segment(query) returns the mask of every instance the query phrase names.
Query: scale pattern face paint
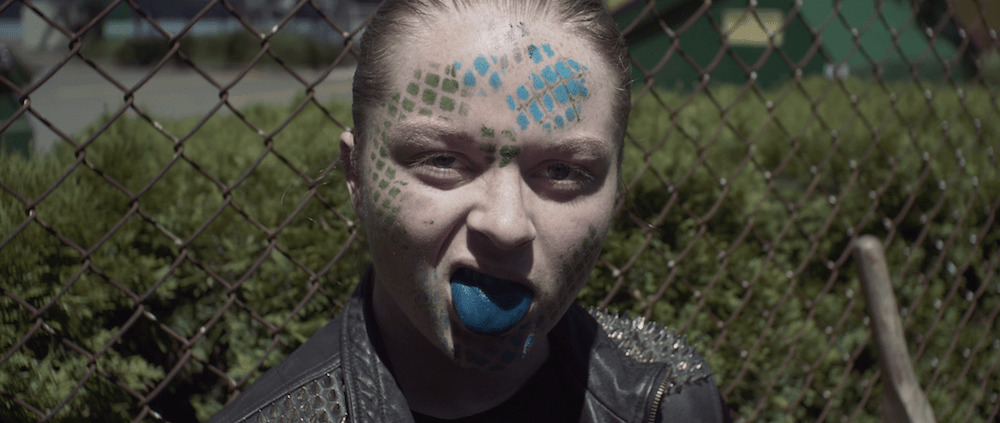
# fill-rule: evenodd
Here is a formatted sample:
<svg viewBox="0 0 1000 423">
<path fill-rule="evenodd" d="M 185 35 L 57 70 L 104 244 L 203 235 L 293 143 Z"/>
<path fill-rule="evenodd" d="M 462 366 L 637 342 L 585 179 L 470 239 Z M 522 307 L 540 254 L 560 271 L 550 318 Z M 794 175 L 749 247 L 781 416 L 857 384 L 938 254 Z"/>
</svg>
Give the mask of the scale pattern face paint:
<svg viewBox="0 0 1000 423">
<path fill-rule="evenodd" d="M 481 149 L 488 163 L 503 167 L 512 163 L 521 152 L 515 132 L 537 125 L 551 132 L 580 119 L 582 102 L 589 96 L 586 80 L 588 69 L 571 59 L 557 56 L 549 44 L 533 45 L 514 49 L 501 57 L 483 54 L 472 56 L 444 65 L 431 63 L 413 71 L 383 107 L 383 123 L 373 130 L 367 154 L 369 161 L 363 170 L 370 175 L 367 204 L 374 210 L 375 222 L 388 242 L 406 239 L 407 231 L 400 222 L 401 198 L 405 198 L 406 182 L 398 179 L 386 148 L 387 137 L 393 125 L 412 116 L 426 116 L 447 121 L 469 117 L 468 99 L 474 96 L 493 96 L 488 100 L 499 114 L 509 113 L 511 125 L 498 128 L 481 127 Z M 464 331 L 454 332 L 446 329 L 452 325 L 443 299 L 429 289 L 429 280 L 438 280 L 438 275 L 427 270 L 411 288 L 410 297 L 432 314 L 427 316 L 435 328 L 432 341 L 445 351 L 451 351 L 459 362 L 486 370 L 502 371 L 507 365 L 527 354 L 540 328 L 552 326 L 561 316 L 561 309 L 541 310 L 541 314 L 518 324 L 502 334 L 490 336 L 491 340 Z M 590 239 L 570 254 L 576 257 L 569 269 L 564 268 L 562 273 L 574 280 L 586 280 L 578 277 L 584 267 L 591 266 L 600 250 L 600 238 L 592 227 Z M 529 67 L 530 77 L 524 81 L 510 81 L 506 72 L 511 63 Z M 557 304 L 568 304 L 579 290 L 579 286 L 563 286 L 555 294 Z M 398 242 L 401 253 L 409 250 L 405 242 Z M 433 220 L 423 224 L 434 225 Z"/>
<path fill-rule="evenodd" d="M 528 55 L 533 63 L 543 67 L 532 73 L 528 83 L 518 86 L 505 98 L 508 109 L 517 113 L 515 120 L 516 127 L 526 131 L 533 123 L 549 131 L 562 128 L 570 122 L 580 119 L 583 100 L 589 97 L 589 91 L 586 85 L 586 74 L 588 69 L 571 59 L 557 60 L 554 52 L 549 44 L 543 44 L 541 48 L 531 44 L 527 49 Z"/>
</svg>

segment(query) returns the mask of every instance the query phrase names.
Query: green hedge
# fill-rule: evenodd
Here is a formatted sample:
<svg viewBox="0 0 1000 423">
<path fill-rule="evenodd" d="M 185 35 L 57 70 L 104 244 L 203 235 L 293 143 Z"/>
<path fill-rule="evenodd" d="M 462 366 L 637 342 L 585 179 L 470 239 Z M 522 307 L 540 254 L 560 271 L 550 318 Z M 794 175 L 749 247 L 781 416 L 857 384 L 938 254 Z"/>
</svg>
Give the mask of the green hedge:
<svg viewBox="0 0 1000 423">
<path fill-rule="evenodd" d="M 609 298 L 611 310 L 644 314 L 684 332 L 707 355 L 732 409 L 761 421 L 808 421 L 829 413 L 877 420 L 880 385 L 873 380 L 877 367 L 852 262 L 841 258 L 854 233 L 894 234 L 888 252 L 913 352 L 926 344 L 917 368 L 921 383 L 937 380 L 929 400 L 944 420 L 987 419 L 990 394 L 1000 390 L 997 376 L 988 374 L 1000 351 L 989 344 L 967 359 L 960 351 L 1000 332 L 988 315 L 1000 305 L 994 288 L 968 302 L 964 292 L 996 283 L 1000 238 L 993 212 L 1000 193 L 995 149 L 999 138 L 995 105 L 985 88 L 938 89 L 929 101 L 922 90 L 907 86 L 876 88 L 851 80 L 842 87 L 820 79 L 766 93 L 778 105 L 771 110 L 757 95 L 721 86 L 691 99 L 672 93 L 647 94 L 632 112 L 623 181 L 632 188 L 605 245 L 602 261 L 621 268 L 651 239 L 623 276 L 628 283 Z M 0 352 L 13 354 L 0 365 L 0 421 L 32 421 L 15 397 L 43 410 L 53 408 L 95 370 L 56 417 L 60 422 L 98 416 L 107 421 L 129 421 L 140 413 L 140 402 L 120 385 L 147 396 L 176 371 L 149 407 L 174 422 L 208 418 L 234 390 L 216 372 L 240 381 L 257 376 L 256 365 L 273 366 L 334 315 L 368 261 L 363 241 L 354 243 L 339 257 L 351 229 L 336 213 L 353 218 L 339 171 L 322 178 L 301 212 L 290 218 L 312 189 L 288 164 L 315 178 L 336 160 L 339 129 L 319 107 L 309 106 L 274 137 L 273 152 L 265 155 L 265 138 L 233 116 L 214 116 L 178 149 L 147 122 L 136 118 L 119 119 L 80 154 L 64 148 L 29 162 L 18 156 L 0 157 L 0 182 L 30 202 L 67 174 L 59 187 L 33 208 L 39 220 L 90 254 L 82 254 L 34 222 L 1 249 Z M 0 242 L 28 218 L 24 205 L 8 192 L 0 190 Z M 580 297 L 584 304 L 598 304 L 608 296 L 618 277 L 601 264 Z M 245 111 L 247 119 L 267 132 L 282 126 L 293 108 L 259 107 Z M 318 282 L 322 290 L 293 315 L 292 311 L 310 287 L 310 274 L 332 266 Z M 179 137 L 196 127 L 196 121 L 164 122 L 164 130 Z M 186 366 L 172 368 L 188 349 L 160 325 L 194 341 Z M 273 250 L 267 233 L 248 221 L 248 216 L 270 230 L 282 227 Z M 227 288 L 212 275 L 232 284 L 236 304 L 217 316 L 229 299 Z M 330 105 L 334 117 L 349 123 L 347 106 Z M 37 317 L 13 295 L 37 309 L 59 299 Z M 669 282 L 659 301 L 648 304 L 635 300 L 656 295 Z M 894 218 L 909 209 L 897 226 L 885 226 L 883 217 Z M 24 345 L 12 350 L 39 322 L 45 322 Z M 136 202 L 107 180 L 141 195 Z M 77 348 L 100 354 L 93 364 Z M 936 242 L 959 237 L 940 252 Z M 275 334 L 261 321 L 285 327 Z M 135 206 L 143 213 L 120 221 Z M 120 340 L 112 337 L 135 320 Z M 873 203 L 868 191 L 882 192 Z"/>
</svg>

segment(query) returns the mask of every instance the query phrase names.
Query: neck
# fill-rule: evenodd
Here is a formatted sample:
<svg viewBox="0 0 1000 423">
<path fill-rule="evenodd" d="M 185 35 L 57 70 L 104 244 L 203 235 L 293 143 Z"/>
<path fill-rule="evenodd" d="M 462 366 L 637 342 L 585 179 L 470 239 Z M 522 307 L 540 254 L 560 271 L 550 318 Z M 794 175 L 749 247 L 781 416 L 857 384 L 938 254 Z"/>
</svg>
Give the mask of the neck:
<svg viewBox="0 0 1000 423">
<path fill-rule="evenodd" d="M 526 356 L 513 362 L 501 371 L 494 371 L 466 368 L 453 361 L 452 357 L 430 342 L 389 299 L 386 292 L 382 291 L 376 283 L 373 295 L 373 311 L 388 361 L 397 384 L 406 398 L 410 409 L 419 413 L 437 418 L 452 419 L 473 415 L 490 409 L 502 403 L 518 392 L 543 364 L 550 354 L 547 336 L 540 336 Z"/>
</svg>

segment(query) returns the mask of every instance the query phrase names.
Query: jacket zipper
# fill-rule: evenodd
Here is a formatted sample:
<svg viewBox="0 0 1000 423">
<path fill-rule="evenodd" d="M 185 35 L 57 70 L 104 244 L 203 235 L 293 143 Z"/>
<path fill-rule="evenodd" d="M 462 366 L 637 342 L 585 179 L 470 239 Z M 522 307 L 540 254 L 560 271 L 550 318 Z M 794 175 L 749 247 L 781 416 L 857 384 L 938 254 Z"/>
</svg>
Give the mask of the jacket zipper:
<svg viewBox="0 0 1000 423">
<path fill-rule="evenodd" d="M 653 401 L 652 406 L 649 412 L 647 422 L 650 423 L 655 423 L 656 419 L 656 416 L 663 398 L 666 392 L 668 380 L 668 378 L 670 371 L 668 370 L 666 375 L 664 375 L 654 397 Z"/>
</svg>

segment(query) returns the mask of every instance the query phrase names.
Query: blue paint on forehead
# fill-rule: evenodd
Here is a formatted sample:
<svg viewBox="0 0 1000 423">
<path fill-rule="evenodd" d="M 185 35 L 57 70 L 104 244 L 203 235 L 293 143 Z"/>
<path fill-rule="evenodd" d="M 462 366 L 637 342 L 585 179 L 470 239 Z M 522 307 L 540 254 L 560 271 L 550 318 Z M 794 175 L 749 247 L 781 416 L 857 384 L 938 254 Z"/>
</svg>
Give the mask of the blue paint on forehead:
<svg viewBox="0 0 1000 423">
<path fill-rule="evenodd" d="M 576 120 L 576 113 L 574 108 L 572 107 L 571 107 L 567 109 L 565 113 L 567 121 L 571 121 Z"/>
<path fill-rule="evenodd" d="M 508 94 L 507 98 L 507 102 L 510 109 L 511 110 L 515 110 L 516 106 L 515 102 L 512 96 Z"/>
<path fill-rule="evenodd" d="M 540 90 L 544 88 L 545 84 L 541 77 L 537 74 L 532 73 L 534 74 L 531 75 L 533 88 L 536 90 Z"/>
<path fill-rule="evenodd" d="M 529 56 L 535 64 L 540 63 L 543 59 L 543 58 L 537 46 L 533 45 L 529 45 L 528 50 Z"/>
<path fill-rule="evenodd" d="M 570 95 L 574 97 L 587 97 L 589 93 L 586 87 L 582 85 L 579 81 L 574 79 L 567 82 L 567 87 Z"/>
<path fill-rule="evenodd" d="M 453 65 L 456 71 L 461 69 L 462 65 L 460 62 L 456 61 L 455 61 Z"/>
<path fill-rule="evenodd" d="M 517 90 L 517 94 L 520 100 L 527 100 L 529 97 L 529 93 L 523 84 L 522 86 L 518 87 Z"/>
<path fill-rule="evenodd" d="M 557 128 L 563 128 L 565 123 L 563 117 L 560 115 L 556 115 L 554 119 L 555 124 Z"/>
<path fill-rule="evenodd" d="M 529 107 L 529 109 L 535 122 L 541 122 L 541 120 L 544 115 L 538 105 L 537 101 L 532 101 Z"/>
<path fill-rule="evenodd" d="M 567 62 L 574 70 L 574 71 L 578 72 L 580 71 L 580 67 L 578 63 L 575 61 L 571 59 L 570 58 Z"/>
<path fill-rule="evenodd" d="M 523 112 L 519 114 L 517 118 L 517 122 L 521 130 L 526 130 L 529 125 L 529 121 L 526 115 Z"/>
<path fill-rule="evenodd" d="M 488 71 L 490 66 L 487 60 L 482 56 L 478 56 L 474 61 L 474 65 L 476 69 L 480 76 L 485 76 Z"/>
<path fill-rule="evenodd" d="M 564 62 L 557 62 L 555 65 L 555 70 L 558 75 L 563 78 L 567 79 L 573 77 L 573 72 L 568 68 Z"/>
<path fill-rule="evenodd" d="M 544 104 L 549 111 L 552 111 L 554 107 L 554 104 L 552 96 L 548 94 L 545 94 L 543 101 Z"/>
<path fill-rule="evenodd" d="M 542 74 L 547 83 L 554 83 L 558 81 L 558 77 L 551 67 L 552 66 L 547 66 L 542 70 Z"/>
<path fill-rule="evenodd" d="M 554 53 L 549 44 L 543 44 L 542 47 L 547 56 L 551 58 L 552 56 L 553 58 Z"/>
<path fill-rule="evenodd" d="M 502 82 L 500 77 L 498 73 L 494 71 L 490 77 L 489 82 L 492 88 L 497 89 L 498 89 L 502 86 Z"/>
<path fill-rule="evenodd" d="M 474 87 L 476 84 L 476 80 L 475 76 L 471 70 L 468 70 L 464 76 L 464 84 L 469 87 Z"/>
<path fill-rule="evenodd" d="M 561 105 L 565 103 L 570 100 L 568 94 L 565 84 L 561 84 L 556 87 L 553 92 Z"/>
</svg>

